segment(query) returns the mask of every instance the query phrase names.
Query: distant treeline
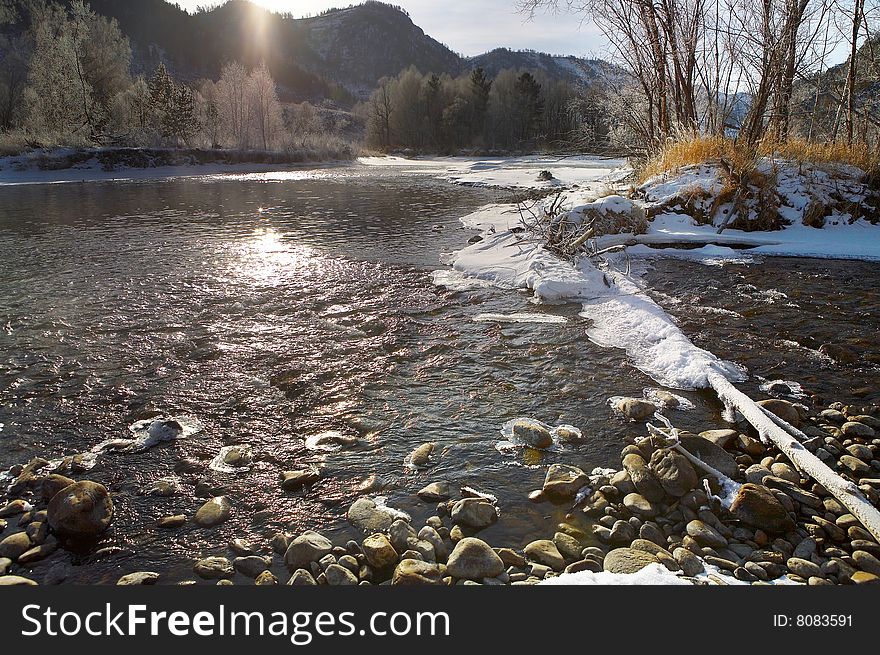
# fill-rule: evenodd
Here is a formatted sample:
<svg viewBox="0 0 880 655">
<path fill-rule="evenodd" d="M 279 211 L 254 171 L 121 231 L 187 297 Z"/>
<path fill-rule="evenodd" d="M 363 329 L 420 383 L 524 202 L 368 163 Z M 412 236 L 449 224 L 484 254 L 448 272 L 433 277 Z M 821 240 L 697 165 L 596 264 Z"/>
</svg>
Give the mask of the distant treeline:
<svg viewBox="0 0 880 655">
<path fill-rule="evenodd" d="M 147 77 L 131 76 L 131 45 L 115 21 L 96 14 L 80 0 L 66 6 L 54 3 L 33 3 L 30 13 L 30 25 L 25 32 L 2 37 L 3 66 L 0 70 L 0 129 L 5 135 L 3 150 L 7 155 L 29 146 L 121 146 L 211 148 L 272 151 L 307 150 L 327 156 L 342 154 L 349 147 L 339 136 L 350 128 L 351 115 L 307 103 L 281 104 L 274 81 L 264 62 L 250 70 L 238 62 L 228 62 L 218 80 L 200 80 L 187 84 L 173 79 L 163 64 Z M 0 2 L 0 23 L 14 19 L 9 14 L 10 5 Z"/>
<path fill-rule="evenodd" d="M 591 102 L 589 93 L 564 81 L 549 79 L 538 71 L 505 69 L 490 79 L 481 67 L 455 78 L 448 75 L 422 74 L 414 68 L 409 68 L 396 77 L 383 79 L 367 101 L 355 109 L 366 123 L 366 142 L 368 146 L 383 150 L 407 148 L 422 151 L 453 153 L 466 149 L 522 151 L 538 148 L 564 148 L 576 143 L 598 147 L 606 141 L 608 132 L 598 103 Z"/>
</svg>

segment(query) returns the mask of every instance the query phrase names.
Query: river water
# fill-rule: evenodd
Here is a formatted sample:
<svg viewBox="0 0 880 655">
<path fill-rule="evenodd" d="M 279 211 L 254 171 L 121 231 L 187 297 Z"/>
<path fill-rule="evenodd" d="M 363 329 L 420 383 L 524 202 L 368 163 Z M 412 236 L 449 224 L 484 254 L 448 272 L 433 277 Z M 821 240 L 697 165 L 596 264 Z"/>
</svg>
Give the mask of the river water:
<svg viewBox="0 0 880 655">
<path fill-rule="evenodd" d="M 133 422 L 160 415 L 195 417 L 203 431 L 138 453 L 105 452 L 86 476 L 107 485 L 113 494 L 117 518 L 101 542 L 85 554 L 60 551 L 35 565 L 29 575 L 43 582 L 113 582 L 124 572 L 158 570 L 166 583 L 193 578 L 192 561 L 211 554 L 231 555 L 225 544 L 233 537 L 246 537 L 266 553 L 273 532 L 319 529 L 335 541 L 357 535 L 344 517 L 348 506 L 359 496 L 384 496 L 388 504 L 423 520 L 437 509 L 414 495 L 423 485 L 441 479 L 497 495 L 502 518 L 480 535 L 492 544 L 518 546 L 550 535 L 569 507 L 528 503 L 526 493 L 540 486 L 548 463 L 565 462 L 586 468 L 617 465 L 621 446 L 641 429 L 612 416 L 606 402 L 611 395 L 641 395 L 653 382 L 630 366 L 622 353 L 590 344 L 577 305 L 534 306 L 526 294 L 486 287 L 450 290 L 432 283 L 442 255 L 463 246 L 472 233 L 461 228 L 458 218 L 488 202 L 510 200 L 505 192 L 449 186 L 426 175 L 354 165 L 308 172 L 194 177 L 164 180 L 4 187 L 0 195 L 0 470 L 41 455 L 48 459 L 89 450 L 108 439 L 127 436 Z M 787 379 L 830 401 L 876 401 L 880 351 L 875 334 L 880 305 L 880 273 L 872 263 L 766 259 L 756 263 L 719 266 L 690 261 L 650 261 L 644 278 L 652 295 L 702 347 L 747 366 L 754 375 L 742 388 L 759 396 L 762 380 Z M 502 423 L 522 415 L 581 428 L 584 439 L 553 452 L 497 450 Z M 155 521 L 166 514 L 192 514 L 210 493 L 225 493 L 233 503 L 232 519 L 214 529 L 157 530 Z M 681 392 L 696 408 L 672 416 L 680 428 L 718 428 L 722 408 L 708 392 Z M 237 473 L 220 473 L 209 466 L 222 447 L 237 444 L 251 446 L 255 463 Z M 307 490 L 287 494 L 279 488 L 280 471 L 317 465 L 323 478 Z M 406 455 L 425 440 L 437 443 L 436 466 L 416 473 L 403 466 Z M 478 320 L 483 313 L 544 312 L 562 323 L 514 323 Z M 330 430 L 359 439 L 355 444 L 333 452 L 309 448 L 309 440 Z M 858 362 L 835 365 L 817 350 L 828 342 L 854 349 Z M 144 494 L 157 479 L 171 480 L 181 491 L 170 498 Z M 277 556 L 273 568 L 280 577 L 284 567 Z"/>
</svg>

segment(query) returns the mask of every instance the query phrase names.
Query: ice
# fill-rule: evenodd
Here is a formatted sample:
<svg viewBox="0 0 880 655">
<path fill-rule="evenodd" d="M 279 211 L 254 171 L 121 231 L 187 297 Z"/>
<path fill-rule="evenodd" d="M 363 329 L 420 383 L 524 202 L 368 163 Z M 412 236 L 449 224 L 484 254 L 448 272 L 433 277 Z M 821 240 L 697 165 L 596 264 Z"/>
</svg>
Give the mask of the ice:
<svg viewBox="0 0 880 655">
<path fill-rule="evenodd" d="M 546 314 L 520 312 L 518 313 L 505 314 L 495 313 L 482 313 L 474 316 L 473 321 L 478 322 L 524 323 L 567 324 L 567 319 L 561 316 Z"/>
</svg>

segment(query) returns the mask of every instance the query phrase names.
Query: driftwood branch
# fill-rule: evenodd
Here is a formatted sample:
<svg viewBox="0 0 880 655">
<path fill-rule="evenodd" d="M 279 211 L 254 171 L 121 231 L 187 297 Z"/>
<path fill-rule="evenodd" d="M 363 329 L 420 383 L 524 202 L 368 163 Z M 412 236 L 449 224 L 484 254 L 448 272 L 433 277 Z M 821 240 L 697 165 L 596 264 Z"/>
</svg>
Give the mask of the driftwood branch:
<svg viewBox="0 0 880 655">
<path fill-rule="evenodd" d="M 793 431 L 805 436 L 787 423 L 785 428 L 781 427 L 782 420 L 777 418 L 771 419 L 763 409 L 750 398 L 740 391 L 725 377 L 715 370 L 708 372 L 708 381 L 725 405 L 735 408 L 758 432 L 762 439 L 772 442 L 801 472 L 815 480 L 847 508 L 876 539 L 880 542 L 880 512 L 863 495 L 855 484 L 842 478 L 808 450 L 792 435 Z"/>
</svg>

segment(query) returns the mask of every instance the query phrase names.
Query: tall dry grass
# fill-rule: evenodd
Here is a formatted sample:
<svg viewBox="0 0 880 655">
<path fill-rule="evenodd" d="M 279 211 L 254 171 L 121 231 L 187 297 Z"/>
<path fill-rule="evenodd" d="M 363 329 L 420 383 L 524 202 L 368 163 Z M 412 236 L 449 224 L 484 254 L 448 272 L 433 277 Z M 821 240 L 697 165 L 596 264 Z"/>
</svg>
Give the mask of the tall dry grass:
<svg viewBox="0 0 880 655">
<path fill-rule="evenodd" d="M 880 153 L 861 143 L 848 144 L 841 142 L 813 142 L 802 139 L 791 139 L 784 142 L 764 141 L 754 146 L 738 143 L 729 138 L 717 136 L 695 136 L 669 141 L 661 152 L 649 159 L 640 171 L 641 182 L 657 175 L 678 170 L 686 166 L 710 162 L 725 162 L 731 169 L 744 172 L 753 169 L 758 159 L 763 157 L 795 161 L 801 163 L 826 164 L 843 164 L 855 166 L 870 174 L 880 170 Z"/>
</svg>

